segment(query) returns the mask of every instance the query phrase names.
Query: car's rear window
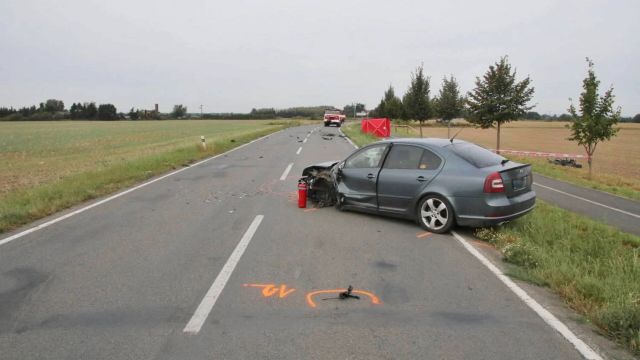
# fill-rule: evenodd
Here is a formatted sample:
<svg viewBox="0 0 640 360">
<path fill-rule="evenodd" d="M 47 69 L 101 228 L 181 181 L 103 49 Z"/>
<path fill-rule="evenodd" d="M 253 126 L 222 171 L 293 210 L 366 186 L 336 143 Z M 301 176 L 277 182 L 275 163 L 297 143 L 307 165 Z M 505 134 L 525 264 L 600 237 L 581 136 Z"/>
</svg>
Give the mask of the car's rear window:
<svg viewBox="0 0 640 360">
<path fill-rule="evenodd" d="M 499 164 L 505 158 L 486 149 L 474 144 L 465 142 L 450 144 L 450 149 L 457 155 L 476 167 L 482 168 Z"/>
</svg>

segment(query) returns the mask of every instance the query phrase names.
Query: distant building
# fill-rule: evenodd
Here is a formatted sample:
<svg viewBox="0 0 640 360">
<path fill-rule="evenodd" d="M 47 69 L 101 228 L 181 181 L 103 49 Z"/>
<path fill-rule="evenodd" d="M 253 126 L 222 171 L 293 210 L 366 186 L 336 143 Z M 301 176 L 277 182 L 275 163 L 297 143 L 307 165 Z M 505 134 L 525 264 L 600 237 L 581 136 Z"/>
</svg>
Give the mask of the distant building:
<svg viewBox="0 0 640 360">
<path fill-rule="evenodd" d="M 143 109 L 139 110 L 140 118 L 142 120 L 155 120 L 160 118 L 159 107 L 157 103 L 156 103 L 153 110 L 151 110 Z"/>
</svg>

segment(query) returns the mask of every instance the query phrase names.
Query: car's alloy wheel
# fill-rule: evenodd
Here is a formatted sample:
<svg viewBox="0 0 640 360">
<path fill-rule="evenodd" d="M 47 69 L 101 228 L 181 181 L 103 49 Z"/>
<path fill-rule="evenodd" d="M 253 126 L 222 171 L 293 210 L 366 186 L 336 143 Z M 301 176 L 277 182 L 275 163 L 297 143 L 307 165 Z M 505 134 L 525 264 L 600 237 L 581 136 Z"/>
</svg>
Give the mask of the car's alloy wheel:
<svg viewBox="0 0 640 360">
<path fill-rule="evenodd" d="M 421 226 L 427 230 L 434 233 L 444 233 L 448 231 L 453 224 L 453 214 L 450 204 L 443 198 L 436 195 L 427 195 L 420 203 L 418 207 L 418 220 Z"/>
</svg>

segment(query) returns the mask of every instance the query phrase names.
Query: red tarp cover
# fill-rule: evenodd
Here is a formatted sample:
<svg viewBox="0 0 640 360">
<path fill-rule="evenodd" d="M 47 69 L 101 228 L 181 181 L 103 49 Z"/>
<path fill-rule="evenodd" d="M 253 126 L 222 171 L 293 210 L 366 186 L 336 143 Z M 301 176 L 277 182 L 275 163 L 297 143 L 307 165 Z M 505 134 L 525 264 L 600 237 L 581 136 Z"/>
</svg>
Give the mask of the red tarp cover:
<svg viewBox="0 0 640 360">
<path fill-rule="evenodd" d="M 363 119 L 361 123 L 361 132 L 365 133 L 369 133 L 379 137 L 390 137 L 391 131 L 390 120 L 387 118 L 375 118 L 373 119 Z"/>
</svg>

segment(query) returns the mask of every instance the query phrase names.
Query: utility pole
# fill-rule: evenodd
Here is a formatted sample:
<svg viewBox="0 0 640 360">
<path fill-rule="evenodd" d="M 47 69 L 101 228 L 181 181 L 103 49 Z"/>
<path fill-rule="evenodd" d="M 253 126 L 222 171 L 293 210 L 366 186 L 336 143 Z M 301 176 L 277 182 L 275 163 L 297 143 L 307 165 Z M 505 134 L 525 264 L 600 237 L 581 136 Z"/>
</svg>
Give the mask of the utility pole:
<svg viewBox="0 0 640 360">
<path fill-rule="evenodd" d="M 203 105 L 202 104 L 200 105 L 201 119 L 203 119 Z"/>
</svg>

